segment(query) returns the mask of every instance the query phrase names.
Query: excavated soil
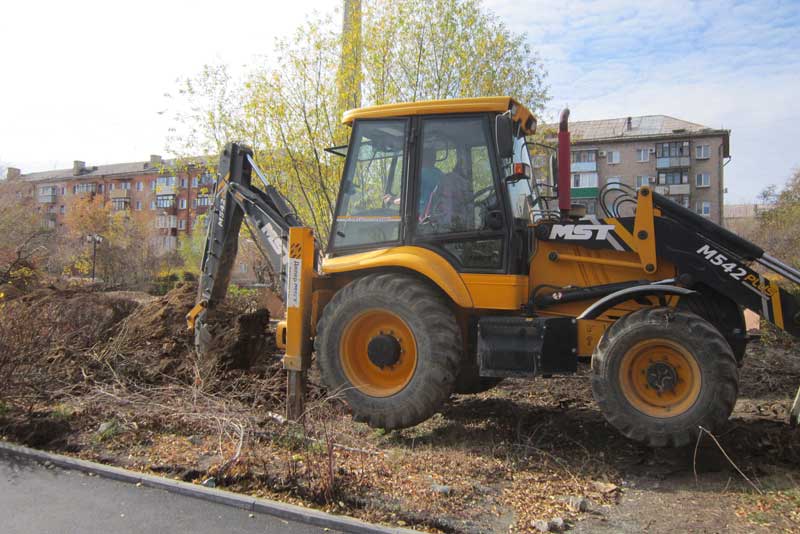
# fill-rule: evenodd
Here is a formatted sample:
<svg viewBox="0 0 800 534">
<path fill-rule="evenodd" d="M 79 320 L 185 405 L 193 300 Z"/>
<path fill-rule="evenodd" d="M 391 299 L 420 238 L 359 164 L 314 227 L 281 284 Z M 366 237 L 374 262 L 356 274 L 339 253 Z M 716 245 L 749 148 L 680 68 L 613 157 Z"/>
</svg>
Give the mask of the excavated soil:
<svg viewBox="0 0 800 534">
<path fill-rule="evenodd" d="M 58 382 L 80 382 L 78 375 L 94 381 L 106 379 L 111 372 L 115 377 L 147 383 L 158 383 L 170 378 L 190 382 L 197 379 L 198 363 L 193 348 L 192 334 L 188 331 L 185 316 L 194 305 L 197 286 L 186 282 L 160 298 L 134 292 L 103 292 L 85 288 L 77 289 L 42 288 L 8 302 L 0 310 L 0 351 L 10 363 L 33 379 L 26 385 L 35 388 L 42 385 L 33 382 L 54 379 Z M 246 370 L 263 361 L 270 361 L 274 348 L 274 336 L 269 331 L 269 313 L 266 309 L 242 310 L 224 304 L 208 317 L 217 341 L 204 362 L 207 373 L 239 368 Z"/>
</svg>

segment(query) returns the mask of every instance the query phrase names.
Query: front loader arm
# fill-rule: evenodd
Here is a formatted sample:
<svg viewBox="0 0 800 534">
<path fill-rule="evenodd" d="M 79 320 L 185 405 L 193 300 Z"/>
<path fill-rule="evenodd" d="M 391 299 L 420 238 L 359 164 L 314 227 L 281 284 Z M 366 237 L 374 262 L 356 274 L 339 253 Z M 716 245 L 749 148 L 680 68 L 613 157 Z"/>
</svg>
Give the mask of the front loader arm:
<svg viewBox="0 0 800 534">
<path fill-rule="evenodd" d="M 690 285 L 701 283 L 711 287 L 732 300 L 738 305 L 750 309 L 777 326 L 795 336 L 800 338 L 800 302 L 788 291 L 779 286 L 780 277 L 800 286 L 800 272 L 768 255 L 759 247 L 660 195 L 653 192 L 655 204 L 662 212 L 663 216 L 655 218 L 656 244 L 659 256 L 669 259 L 676 265 L 679 275 Z M 760 272 L 753 268 L 753 262 L 765 268 Z"/>
</svg>

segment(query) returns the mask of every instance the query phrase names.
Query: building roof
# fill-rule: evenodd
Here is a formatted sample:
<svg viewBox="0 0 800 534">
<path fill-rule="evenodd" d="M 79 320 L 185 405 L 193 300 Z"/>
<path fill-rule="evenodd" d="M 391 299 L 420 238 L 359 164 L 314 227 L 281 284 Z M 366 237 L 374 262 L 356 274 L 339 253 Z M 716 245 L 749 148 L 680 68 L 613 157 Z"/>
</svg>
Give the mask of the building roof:
<svg viewBox="0 0 800 534">
<path fill-rule="evenodd" d="M 35 182 L 69 180 L 78 180 L 126 175 L 159 173 L 166 168 L 174 168 L 180 165 L 199 165 L 207 162 L 207 158 L 196 157 L 184 159 L 167 159 L 159 161 L 150 160 L 137 162 L 120 163 L 92 166 L 86 165 L 78 175 L 74 174 L 74 168 L 52 170 L 22 174 L 16 180 L 20 182 Z"/>
<path fill-rule="evenodd" d="M 461 113 L 493 112 L 502 113 L 512 110 L 514 120 L 520 122 L 527 134 L 532 134 L 535 129 L 536 121 L 533 115 L 525 106 L 508 96 L 483 97 L 422 101 L 387 104 L 360 108 L 346 111 L 343 116 L 342 123 L 351 125 L 354 119 L 400 117 L 416 115 L 450 114 Z"/>
<path fill-rule="evenodd" d="M 718 135 L 723 137 L 723 156 L 728 158 L 730 154 L 729 139 L 731 130 L 717 129 L 665 115 L 647 115 L 610 119 L 582 121 L 574 121 L 569 123 L 572 143 L 581 145 L 589 143 L 649 139 L 677 138 L 689 136 Z"/>
<path fill-rule="evenodd" d="M 664 115 L 647 115 L 610 119 L 569 122 L 570 131 L 575 141 L 590 141 L 660 136 L 673 136 L 685 134 L 712 133 L 728 133 L 728 130 L 715 129 L 699 124 Z"/>
</svg>

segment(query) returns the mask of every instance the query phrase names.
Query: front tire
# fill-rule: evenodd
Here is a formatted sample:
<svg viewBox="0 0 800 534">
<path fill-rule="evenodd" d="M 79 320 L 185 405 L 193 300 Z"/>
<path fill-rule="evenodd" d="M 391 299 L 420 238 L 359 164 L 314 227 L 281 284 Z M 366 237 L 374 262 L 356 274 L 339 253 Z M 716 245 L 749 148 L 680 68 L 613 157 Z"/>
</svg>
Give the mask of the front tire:
<svg viewBox="0 0 800 534">
<path fill-rule="evenodd" d="M 413 426 L 431 417 L 449 397 L 453 391 L 461 360 L 461 334 L 452 312 L 437 291 L 424 281 L 406 274 L 385 273 L 368 275 L 352 282 L 336 293 L 324 310 L 318 325 L 315 348 L 323 382 L 330 391 L 341 396 L 351 408 L 355 420 L 366 422 L 371 426 L 388 430 Z"/>
<path fill-rule="evenodd" d="M 729 344 L 712 324 L 691 312 L 666 308 L 648 308 L 630 314 L 620 319 L 609 328 L 598 345 L 592 358 L 592 387 L 594 396 L 607 421 L 628 438 L 655 447 L 688 445 L 697 438 L 700 426 L 712 432 L 724 425 L 732 411 L 738 394 L 738 373 L 736 361 Z"/>
</svg>

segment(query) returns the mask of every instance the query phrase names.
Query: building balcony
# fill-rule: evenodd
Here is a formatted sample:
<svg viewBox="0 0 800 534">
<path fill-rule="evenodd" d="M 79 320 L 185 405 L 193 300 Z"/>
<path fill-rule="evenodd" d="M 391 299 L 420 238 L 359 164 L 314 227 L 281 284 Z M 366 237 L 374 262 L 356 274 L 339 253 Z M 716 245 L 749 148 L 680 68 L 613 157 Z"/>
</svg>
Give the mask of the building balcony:
<svg viewBox="0 0 800 534">
<path fill-rule="evenodd" d="M 572 172 L 597 172 L 597 166 L 596 162 L 573 162 L 570 167 Z"/>
<path fill-rule="evenodd" d="M 679 168 L 684 168 L 689 167 L 690 163 L 690 158 L 687 156 L 683 156 L 679 157 L 661 157 L 656 159 L 656 169 Z"/>
<path fill-rule="evenodd" d="M 176 195 L 177 191 L 177 187 L 174 185 L 168 185 L 156 184 L 155 194 L 159 196 Z"/>
<path fill-rule="evenodd" d="M 587 199 L 596 198 L 598 194 L 599 188 L 597 187 L 585 187 L 577 188 L 573 187 L 571 190 L 571 197 L 578 199 Z"/>
<path fill-rule="evenodd" d="M 178 225 L 177 217 L 173 215 L 159 215 L 156 219 L 156 228 L 161 229 L 176 229 Z"/>
<path fill-rule="evenodd" d="M 109 195 L 112 200 L 117 199 L 131 199 L 131 192 L 129 189 L 125 189 L 117 188 L 109 193 Z"/>
<path fill-rule="evenodd" d="M 668 193 L 670 195 L 690 195 L 690 184 L 679 184 L 677 185 L 670 185 Z"/>
<path fill-rule="evenodd" d="M 38 197 L 38 202 L 40 203 L 47 204 L 51 204 L 56 202 L 57 200 L 57 195 L 53 194 L 39 194 Z"/>
</svg>

